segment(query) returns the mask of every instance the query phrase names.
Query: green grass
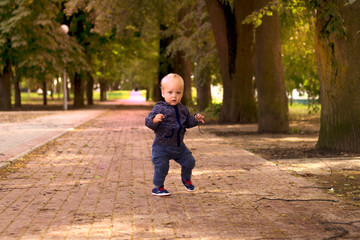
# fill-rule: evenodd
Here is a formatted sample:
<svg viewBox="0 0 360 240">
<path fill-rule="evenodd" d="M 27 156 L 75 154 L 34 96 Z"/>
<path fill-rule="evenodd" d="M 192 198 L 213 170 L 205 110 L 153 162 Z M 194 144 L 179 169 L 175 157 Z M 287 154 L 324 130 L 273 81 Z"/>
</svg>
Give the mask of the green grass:
<svg viewBox="0 0 360 240">
<path fill-rule="evenodd" d="M 21 95 L 21 103 L 24 104 L 42 104 L 43 100 L 43 95 L 40 95 L 35 92 L 31 92 L 29 96 L 27 92 L 22 92 Z M 49 94 L 47 98 L 47 99 L 49 103 L 56 103 L 61 101 L 62 103 L 63 95 L 64 94 L 60 94 L 60 97 L 58 94 L 54 94 L 54 98 L 53 100 Z M 14 95 L 12 95 L 12 101 L 13 105 L 15 101 L 14 99 Z M 73 97 L 73 95 L 70 96 Z"/>
<path fill-rule="evenodd" d="M 299 121 L 317 119 L 320 117 L 320 105 L 315 105 L 318 110 L 314 112 L 314 108 L 310 106 L 298 103 L 294 103 L 293 105 L 289 105 L 289 121 Z M 39 95 L 35 92 L 30 93 L 30 98 L 26 92 L 21 92 L 21 98 L 22 104 L 34 104 L 42 105 L 43 97 L 42 95 Z M 212 120 L 212 122 L 217 122 L 220 113 L 221 103 L 215 102 L 203 113 L 207 118 Z M 124 99 L 128 99 L 130 95 L 131 90 L 121 90 L 117 91 L 108 91 L 108 100 Z M 63 100 L 63 94 L 54 94 L 54 100 L 48 95 L 48 104 L 56 104 L 61 105 Z M 93 94 L 93 98 L 95 101 L 100 99 L 100 93 L 94 90 Z M 141 90 L 141 95 L 146 98 L 146 90 Z M 12 103 L 14 103 L 14 96 L 12 96 Z M 73 94 L 71 94 L 71 99 L 73 99 Z M 192 111 L 196 112 L 195 107 Z"/>
<path fill-rule="evenodd" d="M 314 106 L 316 107 L 317 111 L 315 111 L 313 106 L 310 106 L 298 103 L 294 103 L 293 105 L 289 105 L 289 120 L 292 121 L 298 121 L 315 120 L 320 118 L 320 104 Z M 211 122 L 217 122 L 220 115 L 221 105 L 222 104 L 214 103 L 212 105 L 207 108 L 203 114 L 206 116 L 206 119 L 211 119 Z M 196 108 L 192 110 L 196 111 Z"/>
<path fill-rule="evenodd" d="M 320 104 L 318 104 L 313 106 L 303 105 L 305 104 L 294 103 L 293 105 L 289 105 L 289 120 L 295 121 L 298 120 L 308 120 L 315 119 L 320 117 L 320 111 L 321 107 Z M 315 110 L 314 108 L 315 106 Z"/>
<path fill-rule="evenodd" d="M 124 99 L 128 99 L 130 96 L 131 90 L 118 90 L 114 91 L 109 91 L 108 94 L 108 100 Z M 93 94 L 93 98 L 96 99 L 100 99 L 100 93 L 98 92 L 94 92 Z M 146 97 L 146 90 L 140 90 L 141 94 L 141 96 Z"/>
<path fill-rule="evenodd" d="M 22 92 L 21 95 L 21 102 L 24 104 L 42 104 L 43 98 L 43 96 L 38 94 L 35 92 L 31 92 L 29 97 L 27 92 Z M 117 91 L 109 91 L 108 94 L 108 100 L 124 99 L 128 99 L 130 96 L 130 90 L 121 90 Z M 47 97 L 48 102 L 62 102 L 63 97 L 63 93 L 59 94 L 55 93 L 53 101 L 49 95 L 48 94 L 48 99 Z M 100 98 L 100 93 L 94 90 L 93 95 L 93 99 L 95 100 L 99 100 Z M 141 95 L 146 98 L 146 90 L 141 90 Z M 70 96 L 72 100 L 74 98 L 73 94 L 71 94 Z M 12 103 L 14 103 L 14 96 L 12 96 Z"/>
</svg>

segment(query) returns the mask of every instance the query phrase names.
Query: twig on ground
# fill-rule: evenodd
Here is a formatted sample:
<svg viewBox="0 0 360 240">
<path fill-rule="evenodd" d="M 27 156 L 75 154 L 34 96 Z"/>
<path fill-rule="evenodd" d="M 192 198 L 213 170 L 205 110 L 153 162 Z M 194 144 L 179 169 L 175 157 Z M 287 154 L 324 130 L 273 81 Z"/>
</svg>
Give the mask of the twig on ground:
<svg viewBox="0 0 360 240">
<path fill-rule="evenodd" d="M 332 187 L 328 187 L 314 186 L 303 186 L 299 188 L 308 188 L 323 189 L 329 189 Z"/>
<path fill-rule="evenodd" d="M 325 225 L 325 230 L 330 231 L 338 231 L 340 232 L 335 235 L 330 237 L 324 238 L 322 239 L 325 240 L 334 240 L 346 236 L 344 235 L 348 235 L 349 233 L 347 230 L 340 226 L 333 226 L 334 223 L 333 222 L 323 221 L 325 222 L 320 222 L 320 223 Z"/>
<path fill-rule="evenodd" d="M 304 202 L 321 201 L 334 202 L 338 202 L 338 200 L 326 199 L 289 199 L 275 198 L 271 198 L 263 197 L 259 199 L 256 202 L 263 200 L 278 201 L 294 202 L 297 201 Z"/>
</svg>

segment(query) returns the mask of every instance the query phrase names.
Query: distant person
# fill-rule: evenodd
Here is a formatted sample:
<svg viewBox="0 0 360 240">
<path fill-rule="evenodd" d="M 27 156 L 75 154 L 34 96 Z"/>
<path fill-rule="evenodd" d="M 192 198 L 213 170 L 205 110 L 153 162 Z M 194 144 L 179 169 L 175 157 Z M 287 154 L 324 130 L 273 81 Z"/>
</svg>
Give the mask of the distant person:
<svg viewBox="0 0 360 240">
<path fill-rule="evenodd" d="M 184 82 L 181 76 L 172 73 L 165 76 L 161 81 L 161 88 L 162 96 L 166 100 L 157 102 L 145 120 L 145 125 L 155 131 L 155 138 L 152 147 L 152 161 L 154 165 L 154 173 L 152 194 L 159 196 L 166 196 L 171 194 L 164 188 L 164 182 L 169 170 L 169 160 L 173 159 L 181 165 L 181 180 L 185 187 L 189 191 L 194 191 L 195 187 L 191 182 L 192 170 L 195 165 L 195 160 L 191 153 L 184 143 L 183 140 L 186 128 L 191 128 L 197 126 L 199 122 L 204 123 L 204 117 L 200 114 L 190 115 L 188 108 L 180 103 L 183 95 L 184 86 Z"/>
</svg>

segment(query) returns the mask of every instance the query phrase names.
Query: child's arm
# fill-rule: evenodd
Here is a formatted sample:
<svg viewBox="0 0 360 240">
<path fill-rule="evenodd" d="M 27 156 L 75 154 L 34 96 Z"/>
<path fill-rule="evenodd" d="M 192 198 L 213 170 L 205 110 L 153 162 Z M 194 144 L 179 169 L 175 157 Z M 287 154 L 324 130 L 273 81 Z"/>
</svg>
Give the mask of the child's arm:
<svg viewBox="0 0 360 240">
<path fill-rule="evenodd" d="M 155 105 L 153 109 L 145 119 L 145 125 L 149 128 L 153 130 L 156 130 L 158 127 L 160 122 L 162 121 L 163 117 L 160 116 L 164 114 L 159 114 L 159 113 L 161 110 L 159 106 Z"/>
<path fill-rule="evenodd" d="M 185 126 L 187 128 L 191 128 L 196 126 L 200 123 L 199 122 L 205 123 L 204 118 L 204 116 L 199 113 L 192 115 L 190 113 L 188 109 L 186 109 L 187 120 Z"/>
</svg>

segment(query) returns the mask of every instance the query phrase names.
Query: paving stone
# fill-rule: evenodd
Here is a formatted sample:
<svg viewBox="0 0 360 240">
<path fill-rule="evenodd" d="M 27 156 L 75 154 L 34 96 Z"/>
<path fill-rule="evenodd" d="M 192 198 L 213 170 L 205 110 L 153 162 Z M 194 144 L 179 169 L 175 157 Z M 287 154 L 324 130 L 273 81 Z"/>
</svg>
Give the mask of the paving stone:
<svg viewBox="0 0 360 240">
<path fill-rule="evenodd" d="M 151 147 L 154 135 L 152 131 L 144 126 L 144 120 L 150 109 L 121 107 L 102 112 L 95 118 L 61 135 L 23 157 L 25 165 L 0 180 L 0 239 L 256 239 L 360 239 L 360 233 L 356 225 L 360 215 L 360 210 L 319 189 L 305 188 L 314 185 L 310 180 L 298 177 L 255 155 L 230 144 L 223 139 L 209 133 L 202 134 L 195 128 L 187 131 L 185 141 L 197 161 L 193 174 L 193 180 L 197 190 L 189 193 L 180 182 L 180 165 L 171 160 L 169 175 L 166 179 L 165 186 L 171 193 L 169 197 L 159 197 L 151 195 L 153 167 L 151 161 Z"/>
</svg>

